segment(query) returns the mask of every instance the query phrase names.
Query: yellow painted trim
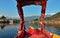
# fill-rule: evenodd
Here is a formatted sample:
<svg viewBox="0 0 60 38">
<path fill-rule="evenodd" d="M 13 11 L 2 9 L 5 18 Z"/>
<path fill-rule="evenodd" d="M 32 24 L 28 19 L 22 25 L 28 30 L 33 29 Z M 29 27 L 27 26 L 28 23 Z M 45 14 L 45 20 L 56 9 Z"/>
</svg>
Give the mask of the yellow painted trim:
<svg viewBox="0 0 60 38">
<path fill-rule="evenodd" d="M 54 34 L 53 33 L 53 38 L 60 38 L 60 35 Z"/>
</svg>

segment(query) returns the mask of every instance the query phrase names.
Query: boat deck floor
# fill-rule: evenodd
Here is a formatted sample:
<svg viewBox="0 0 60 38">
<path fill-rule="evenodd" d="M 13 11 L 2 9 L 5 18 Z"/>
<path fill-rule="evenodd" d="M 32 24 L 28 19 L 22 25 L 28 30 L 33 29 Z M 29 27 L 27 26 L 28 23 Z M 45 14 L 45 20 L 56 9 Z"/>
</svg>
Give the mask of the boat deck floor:
<svg viewBox="0 0 60 38">
<path fill-rule="evenodd" d="M 36 28 L 38 29 L 31 27 L 29 28 L 23 32 L 23 30 L 19 36 L 22 38 L 22 37 L 27 38 L 51 38 L 52 37 L 52 33 L 44 29 L 43 28 L 43 32 L 42 33 L 41 28 Z M 24 37 L 23 35 L 24 33 Z"/>
<path fill-rule="evenodd" d="M 44 32 L 41 32 L 41 28 L 39 29 L 30 29 L 26 30 L 25 38 L 51 38 L 51 36 L 52 36 L 50 32 L 44 29 Z"/>
</svg>

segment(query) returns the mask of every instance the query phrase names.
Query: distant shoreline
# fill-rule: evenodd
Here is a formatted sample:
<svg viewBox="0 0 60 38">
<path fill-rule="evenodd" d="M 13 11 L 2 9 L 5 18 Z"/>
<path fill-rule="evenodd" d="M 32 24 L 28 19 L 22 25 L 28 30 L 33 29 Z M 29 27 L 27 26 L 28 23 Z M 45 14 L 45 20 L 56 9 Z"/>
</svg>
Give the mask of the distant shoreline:
<svg viewBox="0 0 60 38">
<path fill-rule="evenodd" d="M 47 25 L 48 25 L 60 28 L 60 21 L 45 21 L 44 24 Z M 41 22 L 38 21 L 34 21 L 31 23 L 37 24 Z"/>
<path fill-rule="evenodd" d="M 60 21 L 45 21 L 45 24 L 60 24 Z"/>
</svg>

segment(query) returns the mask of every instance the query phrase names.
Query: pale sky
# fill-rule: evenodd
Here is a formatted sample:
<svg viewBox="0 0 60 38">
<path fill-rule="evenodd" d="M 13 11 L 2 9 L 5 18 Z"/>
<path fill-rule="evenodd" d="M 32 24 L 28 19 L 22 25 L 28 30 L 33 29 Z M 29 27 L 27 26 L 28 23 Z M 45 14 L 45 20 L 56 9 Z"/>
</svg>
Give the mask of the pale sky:
<svg viewBox="0 0 60 38">
<path fill-rule="evenodd" d="M 2 15 L 10 17 L 18 17 L 18 13 L 16 5 L 16 0 L 0 0 L 0 17 Z M 29 16 L 39 16 L 41 12 L 41 6 L 37 5 L 31 5 L 23 7 L 24 16 L 26 17 Z M 60 12 L 60 0 L 48 0 L 47 3 L 46 7 L 47 5 L 46 10 L 46 14 L 51 14 L 51 15 L 56 13 L 59 12 Z"/>
</svg>

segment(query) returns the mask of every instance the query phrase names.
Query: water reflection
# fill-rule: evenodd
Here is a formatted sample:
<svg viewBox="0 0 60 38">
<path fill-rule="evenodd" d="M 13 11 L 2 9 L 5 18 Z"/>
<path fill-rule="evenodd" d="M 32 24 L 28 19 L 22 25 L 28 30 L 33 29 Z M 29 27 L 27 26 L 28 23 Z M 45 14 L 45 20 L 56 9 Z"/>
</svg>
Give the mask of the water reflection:
<svg viewBox="0 0 60 38">
<path fill-rule="evenodd" d="M 3 29 L 4 29 L 4 27 L 8 24 L 0 23 L 0 28 Z"/>
<path fill-rule="evenodd" d="M 14 38 L 14 37 L 17 33 L 17 29 L 19 24 L 0 24 L 0 38 Z"/>
<path fill-rule="evenodd" d="M 58 25 L 54 25 L 50 24 L 51 25 L 46 25 L 45 28 L 49 31 L 56 34 L 60 35 L 60 27 L 59 29 Z"/>
</svg>

